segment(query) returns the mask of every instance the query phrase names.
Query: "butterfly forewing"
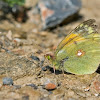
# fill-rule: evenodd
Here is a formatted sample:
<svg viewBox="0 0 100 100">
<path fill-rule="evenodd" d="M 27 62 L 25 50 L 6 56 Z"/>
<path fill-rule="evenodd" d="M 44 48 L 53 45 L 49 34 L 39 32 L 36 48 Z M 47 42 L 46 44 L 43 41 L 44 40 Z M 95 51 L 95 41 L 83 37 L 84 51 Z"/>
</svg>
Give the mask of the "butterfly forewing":
<svg viewBox="0 0 100 100">
<path fill-rule="evenodd" d="M 78 37 L 81 38 L 86 38 L 88 34 L 90 34 L 97 33 L 96 29 L 97 25 L 94 25 L 95 20 L 94 19 L 90 19 L 86 21 L 85 21 L 82 23 L 69 33 L 69 35 L 67 36 L 61 41 L 56 50 L 56 55 L 66 44 L 70 44 L 70 41 L 72 43 L 73 42 L 74 44 L 74 40 Z M 79 36 L 80 36 L 81 37 L 79 37 Z"/>
</svg>

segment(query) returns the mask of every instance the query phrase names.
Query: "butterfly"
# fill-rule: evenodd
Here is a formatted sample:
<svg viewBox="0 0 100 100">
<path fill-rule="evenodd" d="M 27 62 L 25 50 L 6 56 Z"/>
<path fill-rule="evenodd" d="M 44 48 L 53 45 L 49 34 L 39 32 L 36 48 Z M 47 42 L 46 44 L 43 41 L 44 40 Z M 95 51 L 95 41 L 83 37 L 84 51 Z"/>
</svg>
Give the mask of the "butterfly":
<svg viewBox="0 0 100 100">
<path fill-rule="evenodd" d="M 100 34 L 96 31 L 97 25 L 94 24 L 95 20 L 94 19 L 90 19 L 86 21 L 85 21 L 78 26 L 73 30 L 61 41 L 56 50 L 53 56 L 49 55 L 47 55 L 47 57 L 52 63 L 55 68 L 55 69 L 60 70 L 64 70 L 66 72 L 78 75 L 90 74 L 94 73 L 97 69 L 99 65 L 100 61 Z"/>
</svg>

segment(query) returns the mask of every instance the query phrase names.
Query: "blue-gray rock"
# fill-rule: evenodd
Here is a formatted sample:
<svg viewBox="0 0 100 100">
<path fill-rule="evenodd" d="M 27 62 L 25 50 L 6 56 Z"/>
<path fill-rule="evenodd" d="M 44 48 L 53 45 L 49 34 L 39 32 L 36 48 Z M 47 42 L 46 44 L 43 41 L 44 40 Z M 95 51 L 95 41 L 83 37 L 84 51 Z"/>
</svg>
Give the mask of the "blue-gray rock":
<svg viewBox="0 0 100 100">
<path fill-rule="evenodd" d="M 29 86 L 35 88 L 33 89 L 38 89 L 38 87 L 34 84 L 28 84 L 25 86 Z"/>
<path fill-rule="evenodd" d="M 3 79 L 3 85 L 13 85 L 13 82 L 12 78 L 6 77 L 4 78 Z"/>
<path fill-rule="evenodd" d="M 33 60 L 40 61 L 40 59 L 36 56 L 31 55 L 30 58 Z"/>
<path fill-rule="evenodd" d="M 43 22 L 43 29 L 45 29 L 49 28 L 54 27 L 61 23 L 66 19 L 76 14 L 80 10 L 81 6 L 81 0 L 39 0 L 38 6 L 40 10 L 42 22 Z"/>
</svg>

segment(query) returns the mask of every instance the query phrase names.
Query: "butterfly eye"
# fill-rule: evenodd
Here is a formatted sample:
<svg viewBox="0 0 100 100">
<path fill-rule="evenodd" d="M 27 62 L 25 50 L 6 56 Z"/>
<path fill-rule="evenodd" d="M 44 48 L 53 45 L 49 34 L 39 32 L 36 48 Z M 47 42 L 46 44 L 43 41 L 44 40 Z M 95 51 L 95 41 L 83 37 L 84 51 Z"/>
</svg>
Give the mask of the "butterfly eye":
<svg viewBox="0 0 100 100">
<path fill-rule="evenodd" d="M 46 54 L 45 57 L 45 59 L 46 57 L 49 61 L 51 58 L 50 54 Z"/>
<path fill-rule="evenodd" d="M 49 61 L 51 59 L 50 55 L 48 55 L 47 58 Z"/>
<path fill-rule="evenodd" d="M 55 58 L 56 57 L 52 54 L 46 54 L 45 57 L 46 58 L 49 60 L 54 60 Z"/>
</svg>

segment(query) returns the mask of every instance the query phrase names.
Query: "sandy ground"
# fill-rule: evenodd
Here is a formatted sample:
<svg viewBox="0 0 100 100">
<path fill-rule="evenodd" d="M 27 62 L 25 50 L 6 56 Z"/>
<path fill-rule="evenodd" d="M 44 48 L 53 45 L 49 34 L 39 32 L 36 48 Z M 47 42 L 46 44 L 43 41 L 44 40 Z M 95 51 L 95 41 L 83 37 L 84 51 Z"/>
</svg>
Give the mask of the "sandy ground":
<svg viewBox="0 0 100 100">
<path fill-rule="evenodd" d="M 0 54 L 0 100 L 100 100 L 100 74 L 96 72 L 90 75 L 81 75 L 81 76 L 70 74 L 64 74 L 64 78 L 62 73 L 56 74 L 54 74 L 52 70 L 47 69 L 47 71 L 41 71 L 40 65 L 40 61 L 36 60 L 30 58 L 31 55 L 37 56 L 40 60 L 44 60 L 43 59 L 44 54 L 49 53 L 47 52 L 52 53 L 63 38 L 73 29 L 79 24 L 83 21 L 89 19 L 95 19 L 98 26 L 98 32 L 100 32 L 100 12 L 99 14 L 100 8 L 100 0 L 82 0 L 83 7 L 82 8 L 78 14 L 82 17 L 78 19 L 78 20 L 70 22 L 71 23 L 62 26 L 58 26 L 55 29 L 47 31 L 41 31 L 42 24 L 41 21 L 40 16 L 38 13 L 34 13 L 34 9 L 31 9 L 31 10 L 27 12 L 29 19 L 24 23 L 19 23 L 14 20 L 11 15 L 6 16 L 12 21 L 6 20 L 8 19 L 2 20 L 1 19 L 0 28 L 0 40 L 3 44 L 3 45 L 8 51 L 1 49 Z M 12 86 L 6 86 L 2 85 L 2 78 L 4 77 L 10 77 L 14 80 L 14 85 Z M 56 86 L 56 89 L 50 91 L 42 87 L 45 87 L 47 83 L 51 83 Z M 36 0 L 34 2 L 31 0 L 27 0 L 26 7 L 34 6 L 38 1 Z M 48 62 L 44 64 L 46 65 L 50 65 Z M 35 86 L 31 85 L 34 84 Z M 37 88 L 34 87 L 36 86 Z"/>
</svg>

